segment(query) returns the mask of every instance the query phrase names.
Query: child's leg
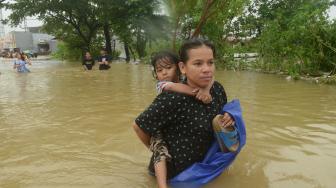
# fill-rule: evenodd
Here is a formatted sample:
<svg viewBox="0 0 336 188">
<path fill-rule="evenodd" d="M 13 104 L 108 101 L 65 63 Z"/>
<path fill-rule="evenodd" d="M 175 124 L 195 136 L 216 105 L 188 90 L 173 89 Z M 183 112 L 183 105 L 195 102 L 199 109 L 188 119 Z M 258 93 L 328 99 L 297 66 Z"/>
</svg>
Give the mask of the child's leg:
<svg viewBox="0 0 336 188">
<path fill-rule="evenodd" d="M 162 160 L 158 162 L 154 165 L 155 170 L 155 174 L 158 185 L 159 188 L 167 188 L 167 173 L 166 160 Z"/>
<path fill-rule="evenodd" d="M 155 174 L 159 188 L 166 188 L 167 186 L 167 169 L 166 162 L 171 159 L 171 156 L 169 155 L 167 147 L 165 142 L 162 138 L 160 134 L 158 134 L 152 137 L 151 138 L 150 145 L 150 149 L 153 153 L 154 159 L 154 164 Z"/>
</svg>

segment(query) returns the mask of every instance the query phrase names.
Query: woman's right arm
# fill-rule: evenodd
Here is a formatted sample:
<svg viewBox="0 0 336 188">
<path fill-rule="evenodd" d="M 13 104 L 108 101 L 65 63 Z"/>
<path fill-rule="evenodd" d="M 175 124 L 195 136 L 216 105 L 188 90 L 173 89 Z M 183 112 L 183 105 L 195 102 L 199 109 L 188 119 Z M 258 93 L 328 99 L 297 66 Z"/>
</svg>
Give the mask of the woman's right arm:
<svg viewBox="0 0 336 188">
<path fill-rule="evenodd" d="M 149 148 L 150 144 L 150 135 L 146 134 L 134 121 L 133 128 L 139 138 L 146 147 Z"/>
<path fill-rule="evenodd" d="M 180 98 L 174 95 L 176 94 L 165 92 L 156 97 L 150 106 L 135 119 L 135 123 L 133 124 L 133 128 L 141 141 L 149 148 L 150 142 L 150 137 L 157 134 L 159 131 L 164 129 L 172 123 L 170 122 L 174 120 L 173 115 L 176 110 L 176 104 L 178 99 Z"/>
</svg>

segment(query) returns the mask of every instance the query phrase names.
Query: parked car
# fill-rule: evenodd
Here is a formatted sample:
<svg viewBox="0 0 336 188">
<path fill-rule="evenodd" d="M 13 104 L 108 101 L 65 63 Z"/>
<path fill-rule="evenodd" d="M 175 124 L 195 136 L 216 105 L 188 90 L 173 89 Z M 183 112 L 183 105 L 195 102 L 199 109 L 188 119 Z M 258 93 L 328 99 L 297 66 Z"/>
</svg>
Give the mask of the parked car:
<svg viewBox="0 0 336 188">
<path fill-rule="evenodd" d="M 13 48 L 12 52 L 13 51 L 15 53 L 21 53 L 21 49 L 19 48 Z"/>
<path fill-rule="evenodd" d="M 6 58 L 13 58 L 15 51 L 14 53 L 13 49 L 7 48 L 3 48 L 0 52 L 0 56 Z"/>
<path fill-rule="evenodd" d="M 25 53 L 28 57 L 29 58 L 36 58 L 38 55 L 36 51 L 30 50 L 26 50 L 22 52 Z"/>
<path fill-rule="evenodd" d="M 10 51 L 8 48 L 5 48 L 0 51 L 0 56 L 3 57 L 7 57 Z"/>
</svg>

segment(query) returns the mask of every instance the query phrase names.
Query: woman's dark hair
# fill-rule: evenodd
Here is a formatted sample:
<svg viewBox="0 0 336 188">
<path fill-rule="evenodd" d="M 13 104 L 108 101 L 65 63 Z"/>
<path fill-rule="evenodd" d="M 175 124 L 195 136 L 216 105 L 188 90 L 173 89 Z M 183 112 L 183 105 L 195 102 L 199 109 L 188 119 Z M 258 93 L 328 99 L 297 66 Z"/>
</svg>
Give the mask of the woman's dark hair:
<svg viewBox="0 0 336 188">
<path fill-rule="evenodd" d="M 182 45 L 179 52 L 180 60 L 184 63 L 186 63 L 187 62 L 189 58 L 188 53 L 189 50 L 194 49 L 195 49 L 204 45 L 208 47 L 213 51 L 213 55 L 215 56 L 215 47 L 210 41 L 200 38 L 191 38 L 193 39 L 186 40 Z"/>
</svg>

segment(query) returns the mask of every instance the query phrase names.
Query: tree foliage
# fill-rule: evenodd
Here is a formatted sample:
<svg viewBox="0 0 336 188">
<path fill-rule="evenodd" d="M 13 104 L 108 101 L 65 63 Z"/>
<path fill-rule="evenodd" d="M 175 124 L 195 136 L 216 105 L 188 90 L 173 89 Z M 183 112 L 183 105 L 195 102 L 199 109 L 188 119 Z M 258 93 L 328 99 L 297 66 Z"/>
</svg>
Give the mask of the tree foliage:
<svg viewBox="0 0 336 188">
<path fill-rule="evenodd" d="M 179 35 L 180 40 L 189 38 L 201 36 L 210 38 L 211 39 L 216 39 L 213 41 L 221 40 L 222 36 L 225 35 L 224 27 L 227 22 L 231 19 L 238 15 L 243 7 L 247 0 L 183 0 L 179 1 L 175 0 L 166 0 L 165 5 L 172 22 L 173 26 L 173 45 L 175 48 L 175 42 Z"/>
<path fill-rule="evenodd" d="M 96 48 L 101 43 L 105 43 L 105 47 L 111 47 L 111 37 L 116 36 L 122 41 L 135 49 L 139 57 L 143 57 L 146 54 L 144 50 L 148 42 L 165 36 L 166 30 L 163 25 L 166 23 L 167 18 L 161 15 L 155 13 L 158 8 L 158 0 L 116 0 L 112 1 L 96 0 L 15 0 L 4 5 L 7 9 L 11 9 L 12 13 L 9 17 L 9 22 L 13 25 L 17 25 L 23 21 L 26 16 L 36 16 L 43 21 L 45 30 L 66 42 L 75 48 L 80 48 L 84 50 L 89 50 L 93 47 Z"/>
<path fill-rule="evenodd" d="M 298 74 L 317 74 L 319 70 L 326 71 L 335 72 L 335 52 L 336 42 L 332 32 L 335 30 L 335 25 L 328 17 L 327 12 L 333 2 L 329 0 L 299 0 L 295 1 L 285 0 L 253 0 L 246 8 L 244 12 L 231 26 L 232 32 L 239 36 L 248 36 L 253 37 L 258 44 L 255 50 L 259 52 L 263 61 L 269 64 L 274 64 L 277 69 Z"/>
<path fill-rule="evenodd" d="M 43 21 L 45 30 L 62 40 L 70 47 L 77 49 L 96 49 L 104 44 L 107 49 L 111 48 L 111 40 L 116 38 L 123 42 L 128 61 L 131 53 L 134 57 L 142 58 L 158 47 L 166 46 L 169 42 L 171 48 L 175 49 L 182 40 L 199 36 L 211 39 L 217 46 L 219 57 L 232 56 L 234 52 L 245 50 L 258 52 L 262 60 L 276 68 L 297 73 L 312 73 L 320 70 L 335 73 L 336 41 L 335 37 L 336 23 L 328 18 L 327 11 L 331 6 L 336 4 L 335 0 L 202 0 L 115 0 L 111 1 L 101 0 L 15 0 L 11 1 L 0 1 L 0 5 L 12 10 L 9 20 L 11 24 L 16 25 L 23 21 L 26 16 L 36 16 Z M 239 45 L 228 42 L 229 37 L 233 38 Z M 161 12 L 162 4 L 165 8 L 165 12 Z M 243 41 L 247 38 L 251 39 L 249 43 Z"/>
</svg>

